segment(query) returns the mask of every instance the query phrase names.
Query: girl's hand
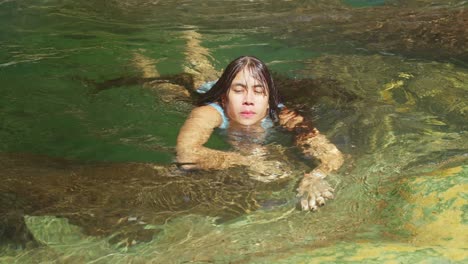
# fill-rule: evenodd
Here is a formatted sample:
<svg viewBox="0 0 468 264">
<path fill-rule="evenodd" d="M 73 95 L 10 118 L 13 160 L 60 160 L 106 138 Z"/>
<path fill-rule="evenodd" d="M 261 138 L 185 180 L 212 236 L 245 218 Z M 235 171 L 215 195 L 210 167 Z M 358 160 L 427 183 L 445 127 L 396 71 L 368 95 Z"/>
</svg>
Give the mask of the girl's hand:
<svg viewBox="0 0 468 264">
<path fill-rule="evenodd" d="M 298 192 L 297 197 L 299 197 L 302 210 L 310 210 L 315 211 L 320 207 L 324 205 L 326 200 L 334 198 L 333 194 L 334 190 L 324 178 L 326 177 L 325 173 L 318 169 L 314 169 L 310 174 L 305 174 L 297 190 Z"/>
</svg>

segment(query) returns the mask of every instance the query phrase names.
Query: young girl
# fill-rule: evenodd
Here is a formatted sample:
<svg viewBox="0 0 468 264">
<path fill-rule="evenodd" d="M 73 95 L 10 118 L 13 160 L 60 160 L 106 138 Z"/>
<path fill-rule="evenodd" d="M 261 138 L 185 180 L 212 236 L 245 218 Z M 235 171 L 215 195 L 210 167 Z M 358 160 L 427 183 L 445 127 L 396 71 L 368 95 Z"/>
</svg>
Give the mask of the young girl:
<svg viewBox="0 0 468 264">
<path fill-rule="evenodd" d="M 224 71 L 218 81 L 201 86 L 200 92 L 204 92 L 197 106 L 191 113 L 179 133 L 177 141 L 177 160 L 183 169 L 221 169 L 238 165 L 255 167 L 261 160 L 261 156 L 255 155 L 243 155 L 238 152 L 219 151 L 204 147 L 215 128 L 227 129 L 255 137 L 265 133 L 265 130 L 277 122 L 286 129 L 295 133 L 297 145 L 304 154 L 317 158 L 321 164 L 310 172 L 305 174 L 298 187 L 298 195 L 303 210 L 314 210 L 325 204 L 325 200 L 333 198 L 333 190 L 324 179 L 329 173 L 341 167 L 343 160 L 341 152 L 302 117 L 297 112 L 290 110 L 282 104 L 277 90 L 266 65 L 257 58 L 250 56 L 242 56 L 231 62 Z"/>
</svg>

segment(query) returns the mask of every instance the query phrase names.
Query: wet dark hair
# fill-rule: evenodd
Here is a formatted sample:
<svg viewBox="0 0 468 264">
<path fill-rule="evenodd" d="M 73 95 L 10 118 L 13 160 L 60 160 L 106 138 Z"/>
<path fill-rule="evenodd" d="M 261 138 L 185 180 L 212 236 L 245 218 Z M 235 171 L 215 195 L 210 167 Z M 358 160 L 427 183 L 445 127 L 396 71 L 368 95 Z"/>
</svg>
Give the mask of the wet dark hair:
<svg viewBox="0 0 468 264">
<path fill-rule="evenodd" d="M 226 98 L 233 80 L 238 73 L 244 69 L 248 70 L 252 74 L 255 79 L 264 85 L 268 92 L 269 98 L 269 115 L 273 121 L 277 121 L 278 114 L 279 110 L 278 105 L 281 103 L 279 93 L 275 86 L 271 75 L 266 65 L 262 61 L 255 57 L 251 56 L 242 56 L 230 62 L 221 76 L 211 89 L 200 97 L 198 104 L 200 106 L 206 105 L 210 103 L 217 103 L 223 107 L 223 98 Z"/>
</svg>

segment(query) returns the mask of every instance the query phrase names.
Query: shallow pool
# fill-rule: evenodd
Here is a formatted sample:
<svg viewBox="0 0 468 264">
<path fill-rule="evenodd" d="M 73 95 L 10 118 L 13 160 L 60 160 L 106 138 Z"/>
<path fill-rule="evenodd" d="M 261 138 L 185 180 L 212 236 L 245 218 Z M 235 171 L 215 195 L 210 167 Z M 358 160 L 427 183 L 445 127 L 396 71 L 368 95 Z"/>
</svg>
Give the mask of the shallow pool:
<svg viewBox="0 0 468 264">
<path fill-rule="evenodd" d="M 31 1 L 0 0 L 0 231 L 0 263 L 407 263 L 462 263 L 468 261 L 467 242 L 468 110 L 468 18 L 466 1 L 373 1 L 369 0 L 329 1 L 187 1 L 114 0 L 78 2 L 65 0 Z M 293 145 L 291 135 L 275 128 L 264 143 L 272 159 L 284 165 L 295 176 L 266 184 L 249 178 L 249 169 L 240 167 L 221 171 L 181 172 L 174 164 L 176 136 L 196 98 L 188 86 L 211 78 L 239 55 L 253 55 L 268 63 L 287 105 L 298 109 L 318 127 L 345 155 L 345 166 L 328 178 L 336 191 L 336 198 L 316 212 L 302 212 L 296 208 L 295 188 L 300 177 L 315 165 L 314 161 L 305 159 Z M 212 148 L 230 150 L 225 133 L 216 132 L 207 144 Z"/>
</svg>

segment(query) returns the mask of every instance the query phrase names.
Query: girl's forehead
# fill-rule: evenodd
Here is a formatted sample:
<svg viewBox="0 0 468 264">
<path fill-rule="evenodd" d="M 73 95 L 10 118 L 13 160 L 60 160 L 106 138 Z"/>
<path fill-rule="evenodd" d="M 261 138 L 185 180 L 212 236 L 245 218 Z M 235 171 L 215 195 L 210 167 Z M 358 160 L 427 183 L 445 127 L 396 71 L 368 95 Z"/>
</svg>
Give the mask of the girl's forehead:
<svg viewBox="0 0 468 264">
<path fill-rule="evenodd" d="M 260 74 L 256 73 L 251 69 L 243 68 L 245 69 L 243 69 L 237 73 L 233 80 L 233 82 L 253 82 L 256 84 L 265 84 L 265 82 L 261 76 Z"/>
</svg>

